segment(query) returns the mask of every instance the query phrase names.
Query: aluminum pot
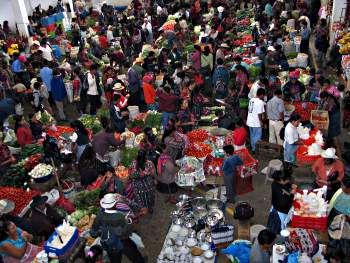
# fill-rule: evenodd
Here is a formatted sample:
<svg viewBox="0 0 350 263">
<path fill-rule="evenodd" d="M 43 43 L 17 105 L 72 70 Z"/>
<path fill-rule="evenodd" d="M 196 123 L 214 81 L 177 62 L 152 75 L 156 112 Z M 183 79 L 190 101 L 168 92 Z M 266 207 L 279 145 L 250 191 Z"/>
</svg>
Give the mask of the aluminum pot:
<svg viewBox="0 0 350 263">
<path fill-rule="evenodd" d="M 215 216 L 210 216 L 208 215 L 206 219 L 206 224 L 210 227 L 212 228 L 216 226 L 219 222 L 218 218 Z"/>
<path fill-rule="evenodd" d="M 193 228 L 196 224 L 195 220 L 190 218 L 189 218 L 185 220 L 184 225 L 185 227 L 189 228 Z"/>
<path fill-rule="evenodd" d="M 200 208 L 204 208 L 205 210 L 206 206 L 206 202 L 205 198 L 201 197 L 196 197 L 198 198 L 194 198 L 191 202 L 192 206 L 194 210 Z"/>
<path fill-rule="evenodd" d="M 223 202 L 219 199 L 208 199 L 206 205 L 208 210 L 215 209 L 222 209 L 223 207 Z"/>
<path fill-rule="evenodd" d="M 204 208 L 196 208 L 198 209 L 194 209 L 193 214 L 194 217 L 197 221 L 205 219 L 206 215 L 207 217 L 208 211 Z"/>
</svg>

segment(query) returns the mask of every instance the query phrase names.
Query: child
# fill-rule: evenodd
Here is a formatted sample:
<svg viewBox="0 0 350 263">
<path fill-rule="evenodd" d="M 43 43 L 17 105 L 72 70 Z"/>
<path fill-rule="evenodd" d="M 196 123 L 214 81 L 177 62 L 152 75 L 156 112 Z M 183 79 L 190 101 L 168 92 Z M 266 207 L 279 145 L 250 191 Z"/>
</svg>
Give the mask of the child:
<svg viewBox="0 0 350 263">
<path fill-rule="evenodd" d="M 242 165 L 243 165 L 243 163 L 239 156 L 234 154 L 234 149 L 232 145 L 227 145 L 222 148 L 225 152 L 225 158 L 223 162 L 222 169 L 224 176 L 224 181 L 226 189 L 227 204 L 228 203 L 234 203 L 235 201 L 236 194 L 235 187 L 236 167 Z"/>
</svg>

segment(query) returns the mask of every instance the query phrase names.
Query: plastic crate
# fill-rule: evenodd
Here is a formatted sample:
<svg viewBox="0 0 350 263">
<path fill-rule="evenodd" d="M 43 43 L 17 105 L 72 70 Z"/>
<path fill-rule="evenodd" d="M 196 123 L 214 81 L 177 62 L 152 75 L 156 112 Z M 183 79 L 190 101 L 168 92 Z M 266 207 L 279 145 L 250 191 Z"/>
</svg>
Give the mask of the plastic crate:
<svg viewBox="0 0 350 263">
<path fill-rule="evenodd" d="M 322 130 L 327 130 L 329 126 L 329 116 L 328 111 L 318 110 L 312 110 L 311 115 L 311 122 L 317 129 Z"/>
<path fill-rule="evenodd" d="M 57 235 L 56 230 L 45 243 L 44 248 L 46 253 L 49 254 L 53 254 L 57 257 L 59 257 L 65 254 L 70 248 L 74 246 L 75 243 L 79 237 L 79 234 L 77 228 L 75 228 L 75 230 L 71 238 L 66 244 L 65 246 L 60 249 L 49 246 L 49 245 L 54 239 Z"/>
<path fill-rule="evenodd" d="M 322 217 L 316 218 L 310 217 L 306 217 L 295 215 L 293 215 L 292 218 L 292 227 L 295 228 L 300 228 L 317 230 L 323 232 L 327 230 L 327 217 Z"/>
</svg>

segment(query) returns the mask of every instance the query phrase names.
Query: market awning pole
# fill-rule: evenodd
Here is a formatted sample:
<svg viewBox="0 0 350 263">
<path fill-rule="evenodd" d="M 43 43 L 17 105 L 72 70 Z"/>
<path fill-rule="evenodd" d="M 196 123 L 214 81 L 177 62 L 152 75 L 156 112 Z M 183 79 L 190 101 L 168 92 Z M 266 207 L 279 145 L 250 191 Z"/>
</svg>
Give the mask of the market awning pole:
<svg viewBox="0 0 350 263">
<path fill-rule="evenodd" d="M 51 158 L 51 162 L 54 169 L 54 173 L 58 187 L 61 192 L 62 188 L 63 187 L 61 187 L 57 172 L 56 167 L 54 163 L 53 158 Z"/>
</svg>

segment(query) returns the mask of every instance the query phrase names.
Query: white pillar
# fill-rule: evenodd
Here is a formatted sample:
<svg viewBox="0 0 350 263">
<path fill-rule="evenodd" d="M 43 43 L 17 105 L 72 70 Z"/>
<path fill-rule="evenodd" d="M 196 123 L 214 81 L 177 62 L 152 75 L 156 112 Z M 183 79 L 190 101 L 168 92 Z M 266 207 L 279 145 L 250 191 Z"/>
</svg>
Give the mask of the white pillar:
<svg viewBox="0 0 350 263">
<path fill-rule="evenodd" d="M 13 7 L 13 14 L 15 17 L 15 21 L 20 35 L 27 37 L 29 37 L 28 27 L 27 27 L 29 24 L 28 15 L 25 4 L 24 0 L 11 0 Z"/>
<path fill-rule="evenodd" d="M 334 0 L 333 3 L 332 11 L 332 15 L 330 21 L 330 45 L 332 45 L 335 39 L 335 32 L 332 27 L 333 27 L 333 24 L 337 22 L 341 22 L 340 20 L 342 15 L 344 16 L 345 15 L 345 11 L 346 9 L 344 11 L 342 10 L 347 7 L 346 6 L 347 2 L 347 0 Z"/>
</svg>

